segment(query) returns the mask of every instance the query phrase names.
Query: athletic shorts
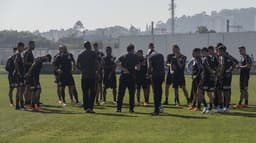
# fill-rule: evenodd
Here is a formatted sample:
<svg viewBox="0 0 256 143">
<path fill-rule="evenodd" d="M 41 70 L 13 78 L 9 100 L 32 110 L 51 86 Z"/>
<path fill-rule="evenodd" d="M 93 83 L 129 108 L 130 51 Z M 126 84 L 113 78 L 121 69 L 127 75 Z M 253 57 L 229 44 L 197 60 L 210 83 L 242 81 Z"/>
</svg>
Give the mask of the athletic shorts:
<svg viewBox="0 0 256 143">
<path fill-rule="evenodd" d="M 224 75 L 222 83 L 222 89 L 223 91 L 230 90 L 231 89 L 232 77 L 232 73 L 230 72 L 225 72 Z"/>
<path fill-rule="evenodd" d="M 15 75 L 15 79 L 17 84 L 17 87 L 24 87 L 25 85 L 25 81 L 23 76 L 21 76 Z"/>
<path fill-rule="evenodd" d="M 16 88 L 17 86 L 17 82 L 14 76 L 10 74 L 8 74 L 9 88 Z"/>
<path fill-rule="evenodd" d="M 41 89 L 41 85 L 39 81 L 39 78 L 32 78 L 29 83 L 30 89 L 31 90 L 35 91 L 36 90 Z"/>
<path fill-rule="evenodd" d="M 173 88 L 177 88 L 181 87 L 181 88 L 186 86 L 184 73 L 183 75 L 181 75 L 175 74 L 177 75 L 173 75 Z"/>
<path fill-rule="evenodd" d="M 192 85 L 192 91 L 193 95 L 197 94 L 198 89 L 199 87 L 200 79 L 196 78 L 194 80 L 193 78 Z"/>
<path fill-rule="evenodd" d="M 169 72 L 167 75 L 166 81 L 166 85 L 172 85 L 173 83 L 173 74 L 172 76 Z"/>
<path fill-rule="evenodd" d="M 241 76 L 240 74 L 240 88 L 241 90 L 248 89 L 249 81 L 250 76 L 248 75 L 243 75 Z"/>
<path fill-rule="evenodd" d="M 75 84 L 74 79 L 72 73 L 67 73 L 69 74 L 62 73 L 64 74 L 61 74 L 58 84 L 58 86 L 63 86 L 61 87 L 68 86 L 74 86 Z"/>
<path fill-rule="evenodd" d="M 117 84 L 116 80 L 116 76 L 114 75 L 115 76 L 111 76 L 110 78 L 106 76 L 104 76 L 103 85 L 104 83 L 104 88 L 109 89 L 107 88 L 116 89 L 116 84 Z"/>
<path fill-rule="evenodd" d="M 216 80 L 214 79 L 206 78 L 207 79 L 203 82 L 202 89 L 205 91 L 212 92 L 216 90 Z"/>
</svg>

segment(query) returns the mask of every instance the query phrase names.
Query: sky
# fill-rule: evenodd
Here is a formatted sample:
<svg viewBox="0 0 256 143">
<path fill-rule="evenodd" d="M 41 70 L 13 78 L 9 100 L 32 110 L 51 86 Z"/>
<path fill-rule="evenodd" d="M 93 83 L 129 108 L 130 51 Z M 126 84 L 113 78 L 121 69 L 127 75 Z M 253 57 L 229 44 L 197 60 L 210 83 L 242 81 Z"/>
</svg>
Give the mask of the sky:
<svg viewBox="0 0 256 143">
<path fill-rule="evenodd" d="M 170 12 L 168 11 L 170 0 L 0 0 L 0 31 L 5 29 L 23 31 L 21 30 L 36 31 L 34 30 L 46 31 L 52 29 L 64 29 L 71 28 L 77 20 L 81 20 L 85 26 L 86 29 L 93 29 L 119 25 L 127 28 L 133 25 L 141 29 L 145 29 L 146 25 L 153 21 L 166 21 L 170 16 Z M 208 13 L 215 10 L 241 8 L 256 7 L 256 0 L 176 0 L 176 16 L 189 15 L 200 13 L 204 11 Z"/>
</svg>

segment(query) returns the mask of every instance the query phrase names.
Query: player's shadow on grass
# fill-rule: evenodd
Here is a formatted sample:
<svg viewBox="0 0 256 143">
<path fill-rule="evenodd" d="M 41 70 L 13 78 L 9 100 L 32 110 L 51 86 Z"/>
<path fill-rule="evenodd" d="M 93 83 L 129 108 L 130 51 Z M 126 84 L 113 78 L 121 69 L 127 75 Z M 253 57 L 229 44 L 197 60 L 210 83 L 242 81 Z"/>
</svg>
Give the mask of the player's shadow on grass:
<svg viewBox="0 0 256 143">
<path fill-rule="evenodd" d="M 187 115 L 181 115 L 175 114 L 165 113 L 161 113 L 160 116 L 168 116 L 180 118 L 191 119 L 209 119 L 206 117 L 195 116 Z M 152 116 L 151 115 L 151 113 L 139 112 L 135 112 L 135 114 L 148 115 Z"/>
<path fill-rule="evenodd" d="M 114 117 L 112 116 L 117 117 L 126 117 L 133 118 L 138 116 L 134 116 L 134 114 L 129 115 L 121 113 L 97 113 L 93 115 L 95 115 L 109 116 L 110 116 Z"/>
<path fill-rule="evenodd" d="M 255 114 L 242 112 L 231 112 L 229 113 L 220 113 L 220 114 L 228 116 L 234 116 L 245 117 L 252 118 L 256 118 L 256 112 Z"/>
</svg>

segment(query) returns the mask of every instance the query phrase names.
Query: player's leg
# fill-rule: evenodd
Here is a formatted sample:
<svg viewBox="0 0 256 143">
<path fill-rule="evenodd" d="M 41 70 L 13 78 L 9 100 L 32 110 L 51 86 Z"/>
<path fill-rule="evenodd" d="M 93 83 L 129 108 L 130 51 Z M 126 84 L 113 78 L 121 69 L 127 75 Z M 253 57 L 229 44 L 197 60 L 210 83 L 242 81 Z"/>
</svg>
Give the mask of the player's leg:
<svg viewBox="0 0 256 143">
<path fill-rule="evenodd" d="M 141 93 L 141 84 L 138 84 L 137 82 L 136 87 L 136 93 L 137 101 L 136 105 L 138 105 L 138 107 L 141 103 L 140 99 Z"/>
<path fill-rule="evenodd" d="M 120 76 L 119 86 L 118 91 L 118 95 L 117 99 L 118 97 L 117 102 L 117 112 L 121 112 L 122 108 L 123 100 L 124 97 L 127 84 L 127 79 L 124 78 L 126 77 Z"/>
</svg>

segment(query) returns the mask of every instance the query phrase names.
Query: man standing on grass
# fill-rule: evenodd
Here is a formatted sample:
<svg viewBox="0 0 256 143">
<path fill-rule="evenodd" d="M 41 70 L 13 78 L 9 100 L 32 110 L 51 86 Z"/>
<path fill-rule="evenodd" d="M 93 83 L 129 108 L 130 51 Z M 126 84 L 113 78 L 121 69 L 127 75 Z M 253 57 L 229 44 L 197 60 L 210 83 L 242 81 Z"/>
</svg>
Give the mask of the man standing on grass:
<svg viewBox="0 0 256 143">
<path fill-rule="evenodd" d="M 103 74 L 103 59 L 104 55 L 103 53 L 99 51 L 99 47 L 98 43 L 94 43 L 93 46 L 95 54 L 96 52 L 97 58 L 97 63 L 98 61 L 97 69 L 96 84 L 96 104 L 98 105 L 100 104 L 100 100 L 102 100 L 102 90 Z M 102 102 L 103 104 L 105 103 L 103 102 Z"/>
<path fill-rule="evenodd" d="M 17 82 L 17 86 L 16 101 L 16 110 L 25 110 L 24 105 L 24 98 L 23 100 L 24 88 L 25 84 L 24 79 L 25 72 L 23 58 L 22 53 L 24 50 L 24 43 L 20 42 L 19 41 L 17 48 L 17 52 L 15 56 L 14 65 L 15 66 L 14 71 L 15 78 Z"/>
<path fill-rule="evenodd" d="M 134 54 L 135 46 L 131 44 L 127 47 L 127 51 L 128 53 L 120 57 L 117 62 L 118 67 L 121 69 L 121 74 L 119 82 L 118 96 L 117 105 L 117 111 L 115 112 L 121 112 L 122 107 L 123 103 L 123 99 L 125 95 L 125 91 L 127 87 L 129 91 L 129 111 L 130 113 L 134 113 L 134 101 L 136 81 L 136 70 L 139 70 L 139 61 L 138 56 Z"/>
<path fill-rule="evenodd" d="M 184 72 L 185 72 L 186 60 L 187 59 L 186 56 L 182 55 L 180 51 L 180 49 L 178 45 L 173 45 L 173 51 L 174 55 L 175 55 L 171 61 L 172 61 L 171 66 L 172 66 L 173 74 L 173 85 L 175 96 L 175 103 L 178 108 L 180 106 L 179 93 L 179 87 L 182 88 L 185 98 L 186 96 L 187 104 L 189 104 L 189 101 L 188 92 L 186 88 L 186 84 Z"/>
<path fill-rule="evenodd" d="M 31 66 L 29 70 L 28 71 L 25 76 L 28 77 L 29 81 L 28 80 L 31 96 L 33 112 L 34 111 L 38 112 L 43 110 L 41 108 L 40 105 L 40 97 L 41 91 L 40 76 L 40 72 L 44 62 L 50 62 L 51 60 L 51 55 L 48 54 L 48 55 L 36 58 L 34 62 Z"/>
<path fill-rule="evenodd" d="M 165 102 L 162 104 L 167 105 L 169 104 L 169 91 L 170 87 L 173 83 L 173 77 L 172 62 L 172 58 L 173 60 L 175 55 L 174 54 L 170 54 L 167 56 L 166 65 L 168 68 L 167 76 L 166 80 L 165 95 Z"/>
<path fill-rule="evenodd" d="M 162 84 L 164 80 L 165 76 L 164 55 L 158 53 L 155 51 L 154 50 L 152 54 L 149 58 L 149 69 L 148 69 L 152 79 L 152 84 L 154 96 L 154 106 L 155 108 L 153 113 L 151 114 L 154 116 L 160 115 L 158 114 L 161 112 L 163 112 L 163 110 L 161 106 L 162 94 Z"/>
<path fill-rule="evenodd" d="M 34 61 L 34 56 L 32 52 L 35 48 L 35 43 L 34 41 L 30 41 L 28 44 L 28 46 L 25 52 L 24 53 L 24 60 L 25 74 L 26 74 L 32 65 Z M 29 83 L 30 79 L 29 78 L 25 78 L 25 89 L 24 94 L 25 102 L 25 106 L 30 107 L 31 107 L 31 93 L 29 87 Z"/>
<path fill-rule="evenodd" d="M 78 94 L 76 89 L 75 82 L 73 77 L 73 73 L 71 73 L 75 70 L 76 64 L 75 60 L 72 53 L 69 53 L 66 46 L 63 46 L 63 54 L 60 59 L 61 59 L 61 69 L 62 73 L 61 75 L 61 79 L 60 79 L 62 84 L 63 92 L 65 92 L 65 87 L 67 86 L 69 90 L 69 92 L 71 103 L 72 104 L 80 105 L 78 97 Z"/>
<path fill-rule="evenodd" d="M 149 98 L 148 91 L 149 85 L 148 87 L 147 70 L 147 61 L 145 57 L 144 59 L 143 52 L 142 50 L 138 50 L 136 54 L 138 57 L 139 58 L 140 70 L 137 70 L 136 73 L 136 86 L 137 102 L 138 107 L 141 103 L 140 97 L 141 93 L 141 89 L 143 89 L 144 97 L 144 106 L 147 106 L 149 103 Z"/>
<path fill-rule="evenodd" d="M 93 50 L 92 52 L 92 47 L 90 42 L 86 41 L 84 44 L 84 48 L 87 49 L 81 53 L 78 57 L 77 64 L 78 69 L 80 69 L 82 73 L 82 79 L 81 83 L 83 95 L 83 99 L 84 109 L 86 112 L 87 113 L 95 113 L 93 109 L 94 109 L 94 104 L 96 93 L 96 76 L 98 62 L 97 59 L 97 55 Z"/>
<path fill-rule="evenodd" d="M 248 98 L 249 94 L 248 93 L 248 89 L 250 74 L 251 67 L 252 65 L 252 61 L 250 57 L 246 52 L 246 48 L 244 47 L 239 47 L 239 50 L 241 57 L 242 55 L 240 65 L 238 67 L 240 70 L 240 99 L 237 105 L 234 106 L 235 110 L 237 108 L 243 108 L 241 107 L 247 108 L 249 103 Z M 245 100 L 245 104 L 243 106 L 242 104 L 243 100 Z"/>
<path fill-rule="evenodd" d="M 231 92 L 232 76 L 232 72 L 237 63 L 237 60 L 232 57 L 226 50 L 226 47 L 224 46 L 220 46 L 218 50 L 219 54 L 219 59 L 218 74 L 219 85 L 221 88 L 221 93 L 220 91 L 217 95 L 218 101 L 218 105 L 217 112 L 229 112 L 229 106 L 231 99 Z"/>
<path fill-rule="evenodd" d="M 66 101 L 63 101 L 62 94 L 62 88 L 60 80 L 60 71 L 57 70 L 60 68 L 60 58 L 62 55 L 64 51 L 63 47 L 61 44 L 59 47 L 59 52 L 54 56 L 53 60 L 54 74 L 55 78 L 55 82 L 57 86 L 57 93 L 59 101 L 58 103 L 60 104 L 64 104 L 62 103 Z"/>
<path fill-rule="evenodd" d="M 106 50 L 106 55 L 107 56 L 103 57 L 103 67 L 104 71 L 103 82 L 103 103 L 107 102 L 106 101 L 107 89 L 110 88 L 112 89 L 113 99 L 113 104 L 117 105 L 116 104 L 117 93 L 116 84 L 116 75 L 115 70 L 116 72 L 116 66 L 115 62 L 116 58 L 112 56 L 112 49 L 111 47 L 107 47 Z"/>
<path fill-rule="evenodd" d="M 15 67 L 14 66 L 15 55 L 17 50 L 16 46 L 14 49 L 13 47 L 13 55 L 7 59 L 6 67 L 5 68 L 8 73 L 9 88 L 9 92 L 8 94 L 11 108 L 12 107 L 14 106 L 13 96 L 13 92 L 14 90 L 17 86 L 17 85 L 14 75 L 13 75 Z"/>
</svg>

